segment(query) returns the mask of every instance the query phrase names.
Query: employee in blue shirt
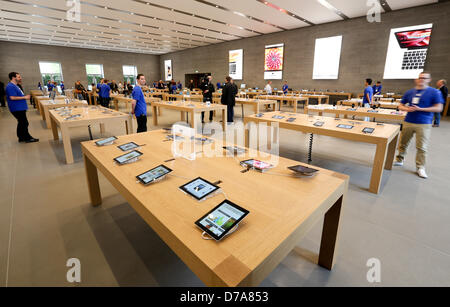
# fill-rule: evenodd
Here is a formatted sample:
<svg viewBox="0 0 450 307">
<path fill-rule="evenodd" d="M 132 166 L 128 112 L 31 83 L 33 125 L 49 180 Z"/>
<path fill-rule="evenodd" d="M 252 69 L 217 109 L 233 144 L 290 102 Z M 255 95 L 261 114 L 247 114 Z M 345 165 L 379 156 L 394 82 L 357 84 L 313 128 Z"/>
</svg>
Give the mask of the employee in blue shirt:
<svg viewBox="0 0 450 307">
<path fill-rule="evenodd" d="M 423 72 L 419 76 L 415 82 L 416 84 L 415 88 L 408 91 L 404 94 L 399 107 L 400 110 L 408 112 L 404 122 L 402 130 L 398 156 L 394 165 L 399 166 L 403 166 L 408 146 L 415 133 L 416 136 L 416 149 L 417 147 L 416 162 L 417 174 L 422 178 L 428 178 L 425 169 L 428 146 L 431 134 L 433 117 L 434 113 L 438 112 L 442 112 L 444 101 L 442 95 L 439 90 L 429 87 L 431 80 L 431 74 Z"/>
<path fill-rule="evenodd" d="M 179 80 L 177 84 L 177 89 L 180 90 L 182 90 L 183 89 L 182 84 Z"/>
<path fill-rule="evenodd" d="M 50 98 L 51 93 L 53 90 L 53 83 L 49 80 L 47 84 L 47 90 Z"/>
<path fill-rule="evenodd" d="M 283 87 L 282 86 L 283 94 L 286 95 L 288 94 L 288 92 L 289 87 L 287 81 L 285 81 Z"/>
<path fill-rule="evenodd" d="M 110 99 L 111 89 L 109 85 L 107 80 L 104 80 L 100 88 L 99 94 L 100 100 L 101 105 L 106 108 L 109 108 Z"/>
<path fill-rule="evenodd" d="M 373 91 L 374 95 L 381 95 L 382 93 L 382 88 L 383 88 L 381 83 L 379 80 L 376 84 L 376 85 L 373 86 Z"/>
<path fill-rule="evenodd" d="M 61 81 L 60 84 L 61 91 L 63 95 L 65 94 L 64 89 L 65 91 L 65 86 L 63 81 Z"/>
<path fill-rule="evenodd" d="M 365 82 L 365 87 L 363 101 L 363 106 L 367 108 L 371 107 L 370 106 L 373 102 L 373 96 L 374 92 L 372 86 L 371 88 L 372 81 L 373 83 L 372 79 L 368 78 Z"/>
<path fill-rule="evenodd" d="M 142 86 L 145 86 L 146 82 L 144 74 L 137 74 L 137 83 L 132 92 L 132 97 L 134 100 L 132 103 L 132 112 L 136 117 L 138 127 L 137 128 L 137 133 L 147 132 L 147 107 L 144 95 L 142 91 Z"/>
<path fill-rule="evenodd" d="M 34 138 L 29 134 L 28 129 L 29 124 L 27 119 L 26 112 L 28 108 L 27 102 L 30 98 L 30 94 L 25 96 L 23 92 L 20 87 L 22 82 L 22 79 L 19 73 L 15 72 L 9 73 L 9 78 L 10 82 L 8 84 L 5 91 L 9 109 L 13 116 L 17 119 L 18 123 L 17 128 L 17 135 L 19 142 L 31 143 L 40 141 L 38 139 Z"/>
</svg>

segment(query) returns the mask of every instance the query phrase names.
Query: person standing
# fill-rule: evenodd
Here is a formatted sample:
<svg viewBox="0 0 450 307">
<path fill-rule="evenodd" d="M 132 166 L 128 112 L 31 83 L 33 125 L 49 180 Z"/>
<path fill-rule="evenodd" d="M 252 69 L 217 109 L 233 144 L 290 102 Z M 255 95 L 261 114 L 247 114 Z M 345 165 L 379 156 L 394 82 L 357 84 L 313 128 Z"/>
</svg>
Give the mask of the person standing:
<svg viewBox="0 0 450 307">
<path fill-rule="evenodd" d="M 211 81 L 212 81 L 212 76 L 207 76 L 202 86 L 203 96 L 203 102 L 208 102 L 208 100 L 211 104 L 214 91 L 215 93 L 215 88 Z M 213 120 L 213 111 L 210 111 L 209 117 L 209 121 L 212 122 Z M 204 120 L 205 112 L 202 112 L 201 115 L 201 120 L 203 124 L 204 122 Z"/>
<path fill-rule="evenodd" d="M 47 89 L 49 97 L 50 97 L 51 94 L 53 90 L 53 84 L 50 79 L 47 84 Z"/>
<path fill-rule="evenodd" d="M 267 95 L 272 95 L 272 85 L 271 87 L 272 81 L 268 81 L 264 89 L 266 91 Z"/>
<path fill-rule="evenodd" d="M 444 106 L 448 98 L 448 89 L 446 86 L 447 81 L 443 79 L 437 82 L 437 87 L 438 89 L 441 93 L 443 97 L 444 102 Z M 433 127 L 439 127 L 440 124 L 441 114 L 440 112 L 434 114 L 434 122 Z M 444 116 L 446 115 L 445 113 Z"/>
<path fill-rule="evenodd" d="M 17 129 L 17 136 L 19 142 L 32 143 L 37 142 L 40 140 L 33 137 L 29 133 L 28 129 L 29 123 L 27 119 L 26 113 L 28 108 L 27 102 L 30 98 L 30 94 L 25 96 L 20 86 L 22 82 L 22 79 L 20 74 L 16 72 L 10 72 L 9 75 L 9 79 L 10 81 L 6 87 L 6 96 L 8 104 L 9 109 L 12 115 L 16 118 L 18 122 Z"/>
<path fill-rule="evenodd" d="M 137 83 L 132 92 L 132 97 L 134 100 L 132 103 L 132 112 L 136 117 L 138 127 L 137 128 L 137 133 L 147 132 L 147 107 L 144 95 L 142 90 L 142 86 L 145 86 L 146 82 L 144 74 L 137 74 Z"/>
<path fill-rule="evenodd" d="M 226 82 L 222 90 L 221 103 L 221 104 L 226 105 L 227 105 L 227 122 L 229 123 L 233 123 L 234 121 L 234 113 L 235 99 L 238 92 L 237 86 L 234 83 L 231 77 L 227 75 L 226 80 Z"/>
<path fill-rule="evenodd" d="M 283 87 L 282 86 L 283 94 L 285 95 L 289 94 L 288 93 L 289 88 L 288 83 L 289 82 L 285 81 Z"/>
<path fill-rule="evenodd" d="M 181 91 L 183 89 L 181 81 L 178 81 L 177 84 L 177 90 Z"/>
<path fill-rule="evenodd" d="M 4 83 L 0 81 L 0 106 L 2 107 L 6 107 L 5 100 L 5 90 Z"/>
<path fill-rule="evenodd" d="M 99 94 L 100 100 L 101 105 L 106 108 L 109 108 L 110 99 L 111 89 L 109 85 L 108 84 L 108 80 L 104 80 L 101 85 L 100 88 Z"/>
<path fill-rule="evenodd" d="M 195 80 L 190 80 L 189 84 L 187 88 L 191 91 L 195 88 L 194 81 Z"/>
<path fill-rule="evenodd" d="M 367 78 L 365 82 L 365 87 L 363 101 L 363 107 L 368 108 L 370 108 L 373 102 L 373 99 L 374 91 L 371 85 L 373 81 L 371 80 L 373 79 Z"/>
<path fill-rule="evenodd" d="M 403 127 L 400 139 L 399 153 L 394 164 L 396 166 L 403 166 L 408 147 L 415 133 L 416 136 L 416 146 L 417 150 L 416 161 L 417 175 L 422 178 L 428 178 L 425 170 L 426 162 L 426 158 L 431 132 L 431 127 L 433 119 L 433 113 L 442 112 L 444 100 L 440 91 L 429 86 L 431 79 L 431 74 L 424 72 L 419 75 L 415 82 L 415 88 L 408 91 L 403 95 L 399 109 L 408 113 L 403 123 Z"/>
<path fill-rule="evenodd" d="M 65 95 L 65 86 L 63 81 L 60 82 L 60 86 L 62 94 L 63 95 Z"/>
<path fill-rule="evenodd" d="M 383 89 L 381 82 L 379 81 L 377 81 L 376 85 L 373 86 L 373 94 L 376 95 L 381 95 L 382 93 L 382 87 Z"/>
</svg>

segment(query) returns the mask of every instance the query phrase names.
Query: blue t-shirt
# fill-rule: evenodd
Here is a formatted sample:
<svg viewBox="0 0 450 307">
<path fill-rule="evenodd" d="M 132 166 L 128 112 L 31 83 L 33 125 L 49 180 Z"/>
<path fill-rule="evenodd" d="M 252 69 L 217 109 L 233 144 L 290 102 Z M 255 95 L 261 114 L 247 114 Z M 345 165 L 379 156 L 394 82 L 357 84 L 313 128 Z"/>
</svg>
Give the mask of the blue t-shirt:
<svg viewBox="0 0 450 307">
<path fill-rule="evenodd" d="M 65 83 L 61 83 L 60 85 L 62 91 L 63 90 L 65 89 L 64 84 Z"/>
<path fill-rule="evenodd" d="M 54 85 L 50 83 L 51 84 L 47 84 L 48 93 L 49 91 L 50 93 L 53 89 Z"/>
<path fill-rule="evenodd" d="M 107 84 L 102 84 L 100 87 L 100 89 L 99 96 L 103 98 L 109 98 L 110 96 L 110 91 L 111 89 L 109 85 Z"/>
<path fill-rule="evenodd" d="M 147 107 L 144 95 L 140 86 L 135 86 L 133 90 L 132 95 L 133 99 L 136 100 L 135 111 L 135 116 L 138 117 L 143 115 L 147 115 Z"/>
<path fill-rule="evenodd" d="M 283 87 L 282 88 L 284 93 L 287 94 L 289 86 L 287 85 L 283 85 Z"/>
<path fill-rule="evenodd" d="M 96 85 L 97 90 L 100 90 L 102 84 L 98 83 Z"/>
<path fill-rule="evenodd" d="M 381 94 L 382 89 L 382 85 L 379 86 L 375 85 L 374 84 L 373 89 L 374 94 L 378 95 Z"/>
<path fill-rule="evenodd" d="M 422 90 L 412 89 L 406 92 L 403 97 L 401 103 L 404 104 L 413 105 L 414 98 L 419 98 L 418 103 L 416 105 L 422 108 L 427 108 L 440 103 L 445 104 L 440 91 L 431 87 L 427 87 L 429 88 Z M 430 112 L 417 111 L 415 112 L 408 112 L 408 113 L 405 119 L 406 122 L 416 124 L 432 124 L 434 113 Z"/>
<path fill-rule="evenodd" d="M 374 92 L 372 87 L 371 86 L 367 86 L 364 91 L 363 104 L 370 104 L 372 99 L 373 95 Z M 368 93 L 371 100 L 369 102 L 367 99 L 367 95 Z"/>
<path fill-rule="evenodd" d="M 182 89 L 182 85 L 180 82 L 177 86 L 177 87 L 180 91 Z"/>
<path fill-rule="evenodd" d="M 20 100 L 11 100 L 10 97 L 13 96 L 19 97 L 23 97 L 25 96 L 21 89 L 16 85 L 13 83 L 9 82 L 5 90 L 7 100 L 9 109 L 12 112 L 20 111 L 24 111 L 28 109 L 28 107 L 26 99 Z"/>
</svg>

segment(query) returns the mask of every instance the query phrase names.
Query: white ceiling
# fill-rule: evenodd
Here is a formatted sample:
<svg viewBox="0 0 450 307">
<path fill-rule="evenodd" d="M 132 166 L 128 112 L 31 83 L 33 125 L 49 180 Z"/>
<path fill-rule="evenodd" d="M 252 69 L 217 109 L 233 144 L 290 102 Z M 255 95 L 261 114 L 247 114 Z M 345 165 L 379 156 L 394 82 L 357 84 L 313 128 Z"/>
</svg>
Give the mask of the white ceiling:
<svg viewBox="0 0 450 307">
<path fill-rule="evenodd" d="M 163 54 L 175 51 L 248 37 L 335 21 L 364 16 L 368 12 L 367 0 L 329 0 L 324 4 L 319 0 L 169 0 L 71 0 L 80 2 L 81 22 L 73 22 L 66 19 L 68 7 L 65 0 L 0 0 L 0 40 L 121 51 L 154 54 Z M 377 0 L 387 3 L 390 9 L 395 10 L 439 2 L 437 0 Z"/>
</svg>

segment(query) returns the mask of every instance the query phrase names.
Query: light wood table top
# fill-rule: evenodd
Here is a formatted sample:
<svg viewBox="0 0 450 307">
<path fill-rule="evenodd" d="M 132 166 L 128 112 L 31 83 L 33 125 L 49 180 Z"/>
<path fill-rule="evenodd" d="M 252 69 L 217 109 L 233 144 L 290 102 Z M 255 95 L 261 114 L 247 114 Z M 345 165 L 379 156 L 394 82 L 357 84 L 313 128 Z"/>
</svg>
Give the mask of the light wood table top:
<svg viewBox="0 0 450 307">
<path fill-rule="evenodd" d="M 305 109 L 305 114 L 312 113 L 319 113 L 320 116 L 324 113 L 329 113 L 334 114 L 337 116 L 344 115 L 345 119 L 349 116 L 353 116 L 366 117 L 373 118 L 381 120 L 389 120 L 403 122 L 408 112 L 398 111 L 390 109 L 378 109 L 374 110 L 371 108 L 357 107 L 353 108 L 348 106 L 338 105 L 340 106 L 324 105 L 319 106 L 310 106 Z"/>
<path fill-rule="evenodd" d="M 398 137 L 400 132 L 400 126 L 396 125 L 384 124 L 380 125 L 373 122 L 342 120 L 336 118 L 281 112 L 272 112 L 270 113 L 264 113 L 263 117 L 259 118 L 254 115 L 245 117 L 244 123 L 260 123 L 277 124 L 279 128 L 294 130 L 306 133 L 322 135 L 350 140 L 351 141 L 375 144 L 377 147 L 373 165 L 372 175 L 370 184 L 369 191 L 373 193 L 378 194 L 380 190 L 383 169 L 390 170 L 392 169 Z M 375 129 L 372 134 L 366 134 L 362 132 L 365 127 Z M 341 124 L 355 126 L 351 129 L 337 128 Z M 323 127 L 317 127 L 313 124 L 319 121 L 324 122 Z M 296 117 L 295 121 L 291 123 L 286 120 L 292 117 Z M 272 116 L 284 116 L 284 119 L 276 119 Z"/>
<path fill-rule="evenodd" d="M 260 99 L 273 100 L 278 101 L 279 105 L 278 110 L 281 111 L 281 106 L 283 101 L 286 101 L 293 104 L 294 109 L 294 113 L 297 113 L 298 107 L 298 102 L 303 102 L 306 107 L 309 103 L 309 97 L 304 97 L 293 95 L 285 95 L 281 96 L 273 95 L 261 95 L 257 97 Z"/>
<path fill-rule="evenodd" d="M 63 99 L 58 99 L 54 101 L 50 100 L 43 100 L 39 101 L 40 107 L 42 117 L 46 124 L 47 129 L 51 129 L 51 123 L 49 113 L 50 110 L 63 107 L 84 106 L 88 105 L 87 101 L 83 101 L 76 99 L 67 102 Z"/>
<path fill-rule="evenodd" d="M 125 131 L 127 135 L 133 131 L 131 116 L 128 114 L 97 106 L 84 106 L 82 107 L 74 107 L 64 108 L 65 110 L 54 109 L 49 111 L 49 114 L 53 136 L 54 140 L 59 140 L 58 127 L 60 128 L 63 142 L 66 159 L 67 164 L 74 164 L 69 128 L 78 127 L 87 127 L 96 124 L 100 124 L 100 132 L 103 134 L 105 130 L 105 123 L 110 123 L 125 122 Z M 79 117 L 72 119 L 67 119 L 73 115 L 79 115 Z M 67 110 L 70 110 L 70 114 L 61 114 Z"/>
<path fill-rule="evenodd" d="M 181 121 L 190 120 L 191 127 L 196 129 L 199 125 L 200 119 L 199 117 L 201 112 L 213 111 L 222 111 L 222 125 L 223 131 L 226 131 L 227 119 L 227 107 L 224 105 L 211 103 L 209 106 L 205 103 L 201 102 L 189 101 L 158 101 L 158 102 L 152 102 L 153 123 L 156 127 L 158 124 L 158 109 L 165 108 L 180 111 L 181 113 Z M 187 113 L 190 116 L 185 117 Z"/>
<path fill-rule="evenodd" d="M 253 99 L 241 98 L 236 98 L 235 100 L 236 104 L 240 104 L 241 106 L 242 114 L 242 118 L 245 118 L 244 105 L 249 105 L 253 107 L 254 113 L 255 114 L 262 112 L 263 108 L 261 107 L 266 106 L 272 106 L 274 111 L 275 110 L 276 110 L 278 101 L 274 100 Z M 213 98 L 213 103 L 217 104 L 221 104 L 221 98 Z"/>
<path fill-rule="evenodd" d="M 322 169 L 313 177 L 294 177 L 287 167 L 303 163 L 279 157 L 278 166 L 264 174 L 254 171 L 241 173 L 242 168 L 238 161 L 244 160 L 247 156 L 236 158 L 226 156 L 209 158 L 204 155 L 193 161 L 177 158 L 170 162 L 164 162 L 172 157 L 172 142 L 165 142 L 166 134 L 159 130 L 140 134 L 119 137 L 117 144 L 106 147 L 98 147 L 92 142 L 83 142 L 82 146 L 90 196 L 92 205 L 97 206 L 102 203 L 97 169 L 105 176 L 132 207 L 160 237 L 207 286 L 257 286 L 269 275 L 314 225 L 325 217 L 320 248 L 318 264 L 328 269 L 332 268 L 337 240 L 341 207 L 348 189 L 348 176 Z M 225 194 L 227 199 L 250 211 L 249 215 L 241 222 L 237 231 L 219 242 L 202 239 L 202 232 L 193 223 L 225 199 Z M 178 187 L 197 177 L 201 177 L 212 182 L 223 181 L 219 185 L 224 193 L 199 202 L 181 192 Z M 146 145 L 139 150 L 144 154 L 138 162 L 118 167 L 112 159 L 123 154 L 116 146 L 130 141 Z M 136 183 L 136 176 L 163 163 L 174 171 L 171 175 L 167 175 L 163 181 L 147 186 Z"/>
</svg>

